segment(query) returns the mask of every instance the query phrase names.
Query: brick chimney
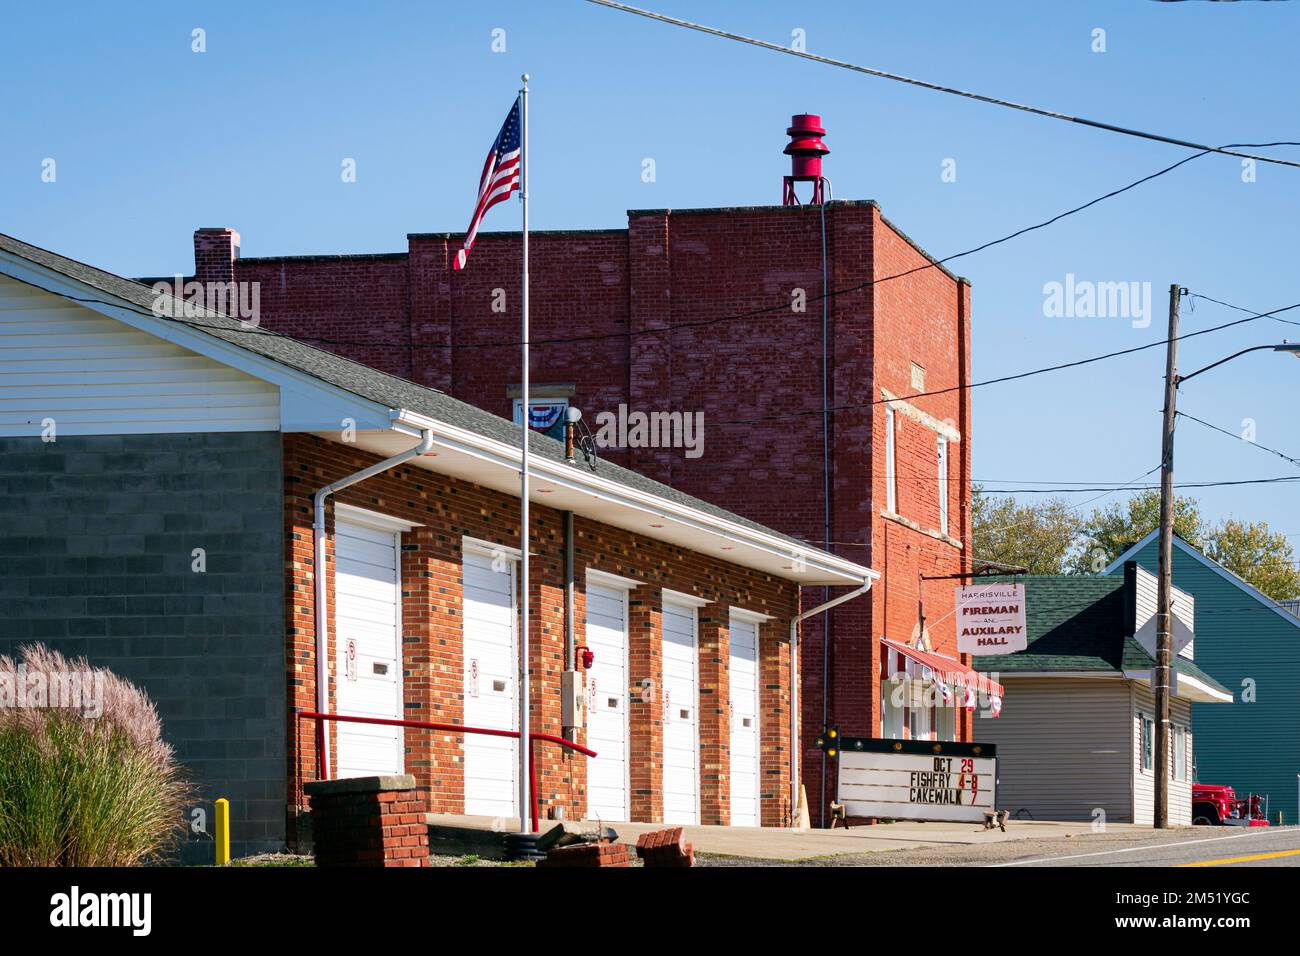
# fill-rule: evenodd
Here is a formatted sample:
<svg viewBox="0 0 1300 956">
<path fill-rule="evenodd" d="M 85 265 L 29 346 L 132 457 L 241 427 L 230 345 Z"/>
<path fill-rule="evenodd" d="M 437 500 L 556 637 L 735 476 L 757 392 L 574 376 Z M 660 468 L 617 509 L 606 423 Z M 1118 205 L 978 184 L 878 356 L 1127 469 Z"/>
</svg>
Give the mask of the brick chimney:
<svg viewBox="0 0 1300 956">
<path fill-rule="evenodd" d="M 235 281 L 235 263 L 240 254 L 240 235 L 236 230 L 226 227 L 209 227 L 196 230 L 194 234 L 195 280 L 202 282 L 229 283 Z"/>
</svg>

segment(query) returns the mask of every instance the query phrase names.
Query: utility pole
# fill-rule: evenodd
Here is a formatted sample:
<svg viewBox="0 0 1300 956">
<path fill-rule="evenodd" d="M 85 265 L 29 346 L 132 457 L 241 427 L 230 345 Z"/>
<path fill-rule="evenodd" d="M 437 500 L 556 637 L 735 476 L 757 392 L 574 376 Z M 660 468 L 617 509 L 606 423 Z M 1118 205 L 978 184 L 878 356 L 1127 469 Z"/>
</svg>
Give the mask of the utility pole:
<svg viewBox="0 0 1300 956">
<path fill-rule="evenodd" d="M 1179 322 L 1180 286 L 1176 283 L 1170 286 L 1164 407 L 1163 412 L 1161 468 L 1161 491 L 1156 630 L 1156 660 L 1154 672 L 1154 689 L 1156 717 L 1154 811 L 1154 827 L 1164 829 L 1168 824 L 1169 743 L 1171 637 L 1172 554 L 1174 523 L 1174 484 L 1173 473 L 1176 401 L 1178 385 L 1177 362 L 1177 346 Z"/>
</svg>

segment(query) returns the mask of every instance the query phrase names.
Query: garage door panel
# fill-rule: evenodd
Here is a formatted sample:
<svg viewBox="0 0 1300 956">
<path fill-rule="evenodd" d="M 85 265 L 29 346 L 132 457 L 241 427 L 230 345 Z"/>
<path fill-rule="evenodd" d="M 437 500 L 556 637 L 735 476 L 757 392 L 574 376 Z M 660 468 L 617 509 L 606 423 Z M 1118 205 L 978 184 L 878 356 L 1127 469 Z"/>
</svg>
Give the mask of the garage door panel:
<svg viewBox="0 0 1300 956">
<path fill-rule="evenodd" d="M 665 604 L 663 616 L 663 632 L 664 802 L 665 823 L 693 824 L 699 822 L 698 683 L 698 650 L 696 609 Z"/>
<path fill-rule="evenodd" d="M 627 664 L 628 642 L 626 610 L 627 592 L 588 583 L 586 590 L 586 623 L 585 642 L 595 653 L 595 662 L 587 674 L 587 742 L 599 755 L 588 761 L 588 817 L 608 821 L 624 821 L 630 817 L 628 773 L 629 717 Z"/>
<path fill-rule="evenodd" d="M 516 609 L 514 592 L 515 564 L 507 561 L 505 571 L 494 569 L 492 557 L 468 551 L 463 556 L 463 622 L 465 681 L 464 713 L 466 725 L 511 731 L 518 728 L 517 670 L 518 664 Z M 464 735 L 464 796 L 466 813 L 511 817 L 518 813 L 517 798 L 518 743 L 515 739 L 473 734 Z"/>
<path fill-rule="evenodd" d="M 381 531 L 338 518 L 335 531 L 335 564 L 336 710 L 343 715 L 397 719 L 402 718 L 402 679 L 399 637 L 400 585 L 398 569 L 398 538 L 393 531 Z M 356 724 L 340 721 L 334 726 L 339 777 L 399 773 L 404 769 L 404 728 Z"/>
<path fill-rule="evenodd" d="M 729 681 L 731 707 L 730 724 L 730 800 L 732 826 L 758 826 L 760 822 L 759 789 L 760 783 L 759 690 L 757 656 L 758 624 L 733 617 L 730 622 Z"/>
</svg>

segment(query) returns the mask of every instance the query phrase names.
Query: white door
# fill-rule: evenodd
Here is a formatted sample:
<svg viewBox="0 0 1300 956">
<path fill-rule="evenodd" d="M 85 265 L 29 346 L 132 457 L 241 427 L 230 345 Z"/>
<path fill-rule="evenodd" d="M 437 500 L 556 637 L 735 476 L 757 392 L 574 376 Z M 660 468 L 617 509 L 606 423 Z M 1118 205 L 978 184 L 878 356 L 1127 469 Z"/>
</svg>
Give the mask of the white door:
<svg viewBox="0 0 1300 956">
<path fill-rule="evenodd" d="M 698 647 L 695 609 L 666 603 L 663 607 L 663 659 L 664 675 L 663 698 L 664 722 L 664 822 L 678 824 L 694 824 L 699 822 L 698 695 Z"/>
<path fill-rule="evenodd" d="M 494 557 L 467 549 L 463 553 L 464 703 L 464 722 L 467 726 L 506 730 L 518 730 L 517 670 L 518 664 L 515 586 L 515 562 Z M 517 792 L 518 742 L 512 738 L 466 733 L 464 740 L 464 813 L 509 817 L 518 815 Z"/>
<path fill-rule="evenodd" d="M 398 719 L 402 718 L 402 691 L 400 645 L 400 533 L 372 526 L 336 514 L 335 549 L 336 709 L 342 715 Z M 335 730 L 339 778 L 404 772 L 404 728 L 338 721 Z"/>
<path fill-rule="evenodd" d="M 587 763 L 588 818 L 624 822 L 630 818 L 628 769 L 629 712 L 627 602 L 627 591 L 588 584 L 586 590 L 586 644 L 595 654 L 593 666 L 587 673 L 587 745 L 599 755 Z"/>
<path fill-rule="evenodd" d="M 733 826 L 760 826 L 759 801 L 760 762 L 758 651 L 758 624 L 733 616 L 730 621 L 729 685 L 731 706 L 730 725 L 730 819 Z"/>
</svg>

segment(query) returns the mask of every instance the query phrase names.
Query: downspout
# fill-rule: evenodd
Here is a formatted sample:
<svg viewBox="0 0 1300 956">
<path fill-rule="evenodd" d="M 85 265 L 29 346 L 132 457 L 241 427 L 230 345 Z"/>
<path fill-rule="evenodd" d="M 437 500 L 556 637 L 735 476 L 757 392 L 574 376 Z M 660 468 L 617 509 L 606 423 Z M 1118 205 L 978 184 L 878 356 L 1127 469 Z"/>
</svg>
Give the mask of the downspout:
<svg viewBox="0 0 1300 956">
<path fill-rule="evenodd" d="M 868 592 L 878 575 L 865 579 L 860 587 L 837 597 L 792 618 L 790 628 L 791 742 L 791 820 L 793 825 L 800 795 L 799 767 L 802 746 L 799 733 L 800 704 L 799 699 L 798 650 L 799 625 L 806 620 Z"/>
<path fill-rule="evenodd" d="M 316 681 L 316 710 L 324 715 L 331 712 L 328 689 L 327 649 L 328 644 L 327 597 L 325 561 L 326 500 L 332 494 L 390 469 L 431 450 L 434 440 L 432 431 L 424 430 L 420 441 L 416 446 L 321 488 L 315 493 L 313 529 L 314 547 L 314 590 Z M 329 754 L 326 733 L 323 729 L 318 739 L 320 780 L 330 779 Z M 322 728 L 326 722 L 318 721 Z"/>
<path fill-rule="evenodd" d="M 573 511 L 564 511 L 565 590 L 565 615 L 564 619 L 565 659 L 564 670 L 576 670 L 575 621 L 575 567 L 574 550 L 575 540 Z M 577 738 L 576 727 L 563 727 L 561 735 L 574 742 Z M 568 434 L 572 434 L 571 427 Z"/>
</svg>

